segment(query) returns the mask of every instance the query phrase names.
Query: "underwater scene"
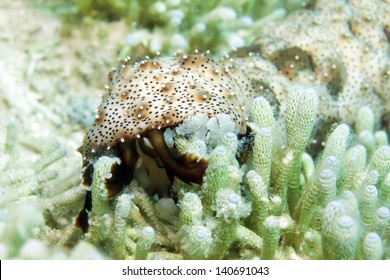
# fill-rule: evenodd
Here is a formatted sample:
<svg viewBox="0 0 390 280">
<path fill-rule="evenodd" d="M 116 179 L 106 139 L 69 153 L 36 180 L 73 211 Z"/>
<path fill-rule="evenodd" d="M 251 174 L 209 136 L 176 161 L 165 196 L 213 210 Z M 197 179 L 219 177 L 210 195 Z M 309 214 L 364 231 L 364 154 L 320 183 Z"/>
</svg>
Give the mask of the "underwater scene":
<svg viewBox="0 0 390 280">
<path fill-rule="evenodd" d="M 0 5 L 0 259 L 49 260 L 103 260 L 388 260 L 390 256 L 390 0 L 384 0 L 122 0 L 1 0 Z"/>
</svg>

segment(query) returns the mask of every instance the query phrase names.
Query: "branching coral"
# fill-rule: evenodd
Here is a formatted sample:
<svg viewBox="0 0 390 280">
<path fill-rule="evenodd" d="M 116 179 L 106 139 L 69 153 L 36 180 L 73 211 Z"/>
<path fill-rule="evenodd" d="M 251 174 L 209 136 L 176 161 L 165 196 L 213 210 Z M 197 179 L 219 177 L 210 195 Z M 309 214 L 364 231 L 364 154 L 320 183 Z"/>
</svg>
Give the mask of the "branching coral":
<svg viewBox="0 0 390 280">
<path fill-rule="evenodd" d="M 301 258 L 327 258 L 332 259 L 383 258 L 388 238 L 389 218 L 389 197 L 379 199 L 377 187 L 365 184 L 373 170 L 380 170 L 382 165 L 371 166 L 377 161 L 375 154 L 381 155 L 385 161 L 389 159 L 385 152 L 390 146 L 378 144 L 373 155 L 363 167 L 348 175 L 354 183 L 352 188 L 343 188 L 344 179 L 341 175 L 351 151 L 367 151 L 350 138 L 353 129 L 341 123 L 328 137 L 322 155 L 315 165 L 315 170 L 311 172 L 303 170 L 306 159 L 298 160 L 298 173 L 302 179 L 308 173 L 314 177 L 298 181 L 298 200 L 295 207 L 291 208 L 290 204 L 295 197 L 287 195 L 280 206 L 269 203 L 281 194 L 275 186 L 281 182 L 279 178 L 271 178 L 268 188 L 258 173 L 250 168 L 255 165 L 251 157 L 241 169 L 241 178 L 237 185 L 226 179 L 229 165 L 222 164 L 228 162 L 235 167 L 239 163 L 228 155 L 237 153 L 247 139 L 243 138 L 239 145 L 221 146 L 227 138 L 232 139 L 231 131 L 221 139 L 220 144 L 213 148 L 208 146 L 209 152 L 203 153 L 209 164 L 202 186 L 188 185 L 176 179 L 174 186 L 178 194 L 179 221 L 172 224 L 158 218 L 155 212 L 154 201 L 145 194 L 140 201 L 140 187 L 131 186 L 123 190 L 124 194 L 111 201 L 118 206 L 122 196 L 139 206 L 144 218 L 140 220 L 135 219 L 127 223 L 129 241 L 121 244 L 135 244 L 127 248 L 124 256 L 138 258 L 134 246 L 143 240 L 140 231 L 136 234 L 131 230 L 133 222 L 141 228 L 153 227 L 156 232 L 156 240 L 151 243 L 149 257 L 154 256 L 154 250 L 161 250 L 177 254 L 186 259 L 223 258 L 237 258 L 246 257 L 267 259 L 292 257 L 290 248 Z M 280 159 L 272 158 L 272 169 L 286 169 L 281 162 L 293 152 L 280 146 Z M 192 121 L 196 126 L 199 117 L 195 117 L 173 129 L 173 141 L 182 141 L 182 134 L 174 132 L 183 130 L 182 126 L 190 127 Z M 285 191 L 288 194 L 288 188 L 296 174 L 287 172 Z M 91 230 L 90 235 L 96 234 L 102 238 L 101 244 L 110 244 L 112 238 L 96 233 Z M 108 220 L 116 211 L 106 209 L 107 213 L 99 216 Z M 289 119 L 298 114 L 294 109 L 286 113 Z M 379 190 L 389 180 L 385 178 L 381 184 L 376 181 Z M 94 164 L 97 172 L 102 169 L 97 165 L 104 157 Z M 313 128 L 312 122 L 307 124 L 308 130 Z M 301 153 L 300 158 L 311 157 Z M 102 221 L 101 227 L 107 227 L 106 223 Z M 302 101 L 306 98 L 303 93 L 300 97 Z M 95 210 L 92 206 L 91 221 Z M 270 133 L 275 133 L 277 129 L 270 129 Z M 203 137 L 214 132 L 209 130 Z M 306 89 L 300 88 L 302 94 Z M 92 188 L 95 183 L 95 178 L 92 183 Z"/>
<path fill-rule="evenodd" d="M 1 224 L 0 237 L 2 250 L 1 254 L 2 258 L 44 259 L 53 258 L 67 258 L 71 255 L 61 247 L 72 245 L 81 235 L 72 224 L 72 217 L 64 217 L 63 213 L 78 213 L 69 209 L 73 207 L 79 208 L 85 196 L 85 190 L 78 186 L 81 180 L 79 175 L 80 169 L 77 164 L 78 158 L 66 155 L 66 150 L 56 141 L 49 143 L 44 148 L 37 145 L 26 147 L 17 139 L 20 137 L 21 127 L 14 124 L 2 126 L 4 130 L 2 135 L 5 139 L 3 148 L 0 152 L 0 156 L 5 164 L 1 166 L 0 175 L 1 197 L 0 195 Z M 16 162 L 11 160 L 21 151 L 35 153 L 40 151 L 41 155 L 34 160 L 20 161 Z M 94 249 L 89 252 L 95 251 L 102 258 L 103 256 Z M 65 166 L 72 161 L 72 167 Z M 28 145 L 38 144 L 31 141 Z M 20 133 L 14 136 L 14 130 Z"/>
<path fill-rule="evenodd" d="M 1 258 L 6 259 L 16 258 L 31 259 L 104 258 L 104 255 L 91 245 L 79 241 L 81 234 L 73 225 L 73 220 L 83 202 L 86 190 L 80 187 L 80 157 L 75 151 L 79 137 L 78 129 L 68 124 L 65 107 L 58 104 L 67 104 L 65 95 L 67 83 L 71 83 L 66 74 L 69 64 L 58 63 L 64 50 L 62 44 L 59 48 L 58 36 L 55 32 L 60 23 L 52 18 L 44 17 L 37 11 L 25 7 L 22 1 L 3 1 L 0 8 L 1 31 L 5 43 L 0 45 L 0 69 L 3 74 L 0 78 L 0 198 L 1 224 L 0 228 Z M 25 18 L 18 17 L 23 10 Z M 88 110 L 94 109 L 87 106 Z"/>
<path fill-rule="evenodd" d="M 255 34 L 256 27 L 263 25 L 267 18 L 280 18 L 288 12 L 298 8 L 304 1 L 300 0 L 288 1 L 269 1 L 247 0 L 234 1 L 230 0 L 203 1 L 197 0 L 135 0 L 110 0 L 106 1 L 74 0 L 72 4 L 59 2 L 46 4 L 63 16 L 68 23 L 66 27 L 74 26 L 74 22 L 82 21 L 85 25 L 100 24 L 105 21 L 123 20 L 131 27 L 125 43 L 120 55 L 134 54 L 141 55 L 158 52 L 163 53 L 171 53 L 179 49 L 186 50 L 195 48 L 204 49 L 217 49 L 221 53 L 229 52 L 232 48 L 243 47 Z"/>
</svg>

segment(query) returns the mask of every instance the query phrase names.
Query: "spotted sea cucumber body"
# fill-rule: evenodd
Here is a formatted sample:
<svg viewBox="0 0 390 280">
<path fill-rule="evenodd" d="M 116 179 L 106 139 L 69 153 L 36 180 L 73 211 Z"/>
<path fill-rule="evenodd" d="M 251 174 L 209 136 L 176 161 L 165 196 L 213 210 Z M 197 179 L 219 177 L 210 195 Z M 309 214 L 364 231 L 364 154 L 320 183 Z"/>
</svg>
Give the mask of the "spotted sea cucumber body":
<svg viewBox="0 0 390 280">
<path fill-rule="evenodd" d="M 110 73 L 106 93 L 98 110 L 95 122 L 84 137 L 84 150 L 108 149 L 117 143 L 141 137 L 147 131 L 176 125 L 197 113 L 202 113 L 211 116 L 221 113 L 229 114 L 237 125 L 237 129 L 241 134 L 246 131 L 247 113 L 255 96 L 265 96 L 277 106 L 279 111 L 283 114 L 288 91 L 295 85 L 314 88 L 320 99 L 319 118 L 322 123 L 344 122 L 351 124 L 355 123 L 357 110 L 363 106 L 369 106 L 374 110 L 377 124 L 382 116 L 384 123 L 390 123 L 390 23 L 390 4 L 382 1 L 349 1 L 334 0 L 330 1 L 317 1 L 314 7 L 300 10 L 280 22 L 270 24 L 252 45 L 238 50 L 223 60 L 214 60 L 210 54 L 197 52 L 187 55 L 179 54 L 169 57 L 146 58 L 134 61 L 128 58 L 124 60 Z"/>
<path fill-rule="evenodd" d="M 229 114 L 236 124 L 239 132 L 244 133 L 246 129 L 246 111 L 249 103 L 247 99 L 252 99 L 255 95 L 254 85 L 247 79 L 241 71 L 217 62 L 208 53 L 196 53 L 192 55 L 178 54 L 171 58 L 163 58 L 145 59 L 134 62 L 128 58 L 121 62 L 118 67 L 110 72 L 107 88 L 107 92 L 104 96 L 96 117 L 96 121 L 87 133 L 85 141 L 92 149 L 104 146 L 111 147 L 117 142 L 138 138 L 149 129 L 159 129 L 175 125 L 197 113 L 203 113 L 210 116 L 220 113 Z"/>
<path fill-rule="evenodd" d="M 245 52 L 240 55 L 241 59 L 240 63 L 246 70 L 248 76 L 261 80 L 269 85 L 280 101 L 292 82 L 314 87 L 320 95 L 320 110 L 319 115 L 330 122 L 344 122 L 352 125 L 356 120 L 356 114 L 361 106 L 370 106 L 374 111 L 377 124 L 382 119 L 387 127 L 390 121 L 390 1 L 372 0 L 317 0 L 307 7 L 289 15 L 284 20 L 267 24 L 262 30 L 261 36 L 253 42 L 250 51 L 260 55 L 251 57 Z"/>
</svg>

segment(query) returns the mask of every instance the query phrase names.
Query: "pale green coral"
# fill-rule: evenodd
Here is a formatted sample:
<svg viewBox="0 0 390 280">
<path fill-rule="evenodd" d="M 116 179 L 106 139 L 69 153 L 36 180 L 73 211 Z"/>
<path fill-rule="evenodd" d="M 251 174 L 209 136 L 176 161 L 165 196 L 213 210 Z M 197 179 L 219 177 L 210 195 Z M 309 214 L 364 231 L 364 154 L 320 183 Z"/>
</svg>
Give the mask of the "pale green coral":
<svg viewBox="0 0 390 280">
<path fill-rule="evenodd" d="M 133 54 L 142 55 L 152 52 L 170 53 L 179 49 L 185 50 L 198 48 L 203 49 L 216 49 L 222 54 L 232 49 L 244 46 L 251 39 L 255 36 L 256 27 L 263 26 L 267 19 L 278 18 L 299 7 L 304 1 L 300 0 L 290 1 L 267 1 L 245 0 L 241 1 L 221 0 L 204 2 L 199 0 L 192 1 L 186 0 L 149 0 L 145 1 L 133 0 L 110 0 L 106 1 L 74 0 L 71 4 L 59 1 L 55 4 L 47 3 L 53 10 L 64 17 L 66 23 L 65 30 L 72 27 L 76 21 L 88 26 L 95 23 L 102 25 L 106 21 L 116 21 L 121 20 L 128 24 L 130 30 L 120 55 Z"/>
<path fill-rule="evenodd" d="M 184 255 L 188 259 L 205 259 L 209 258 L 211 249 L 214 242 L 211 232 L 207 227 L 201 226 L 191 225 L 193 226 L 187 226 L 181 229 L 182 238 L 181 239 L 181 249 Z"/>
<path fill-rule="evenodd" d="M 137 242 L 135 254 L 135 259 L 138 260 L 142 260 L 146 259 L 151 246 L 155 241 L 155 232 L 153 228 L 151 227 L 146 227 L 142 229 L 142 233 Z"/>
<path fill-rule="evenodd" d="M 360 191 L 359 196 L 359 207 L 363 222 L 366 226 L 371 224 L 373 220 L 375 211 L 377 207 L 378 197 L 378 193 L 377 188 L 373 185 L 364 185 Z"/>
<path fill-rule="evenodd" d="M 229 166 L 239 168 L 235 156 L 240 154 L 245 139 L 239 143 L 235 133 L 227 132 L 218 142 L 213 134 L 218 135 L 225 130 L 222 121 L 217 128 L 206 129 L 202 137 L 216 140 L 203 142 L 206 146 L 202 152 L 209 164 L 202 186 L 187 185 L 180 181 L 176 182 L 178 194 L 178 223 L 168 222 L 166 216 L 158 214 L 157 209 L 169 212 L 172 207 L 162 208 L 157 207 L 159 198 L 152 198 L 134 181 L 117 197 L 109 198 L 105 188 L 106 180 L 110 180 L 112 167 L 120 162 L 116 157 L 101 157 L 95 162 L 91 188 L 92 196 L 92 209 L 90 213 L 90 232 L 86 235 L 87 240 L 113 257 L 122 259 L 171 258 L 201 259 L 208 258 L 236 258 L 243 255 L 266 259 L 279 258 L 293 251 L 303 258 L 353 259 L 358 258 L 383 258 L 385 251 L 368 232 L 375 232 L 383 241 L 388 239 L 389 218 L 386 198 L 379 200 L 377 188 L 367 183 L 375 183 L 382 189 L 389 179 L 377 180 L 384 171 L 382 157 L 386 161 L 387 145 L 376 148 L 369 164 L 365 163 L 364 148 L 360 145 L 347 150 L 352 128 L 345 125 L 338 125 L 329 136 L 320 160 L 314 165 L 310 154 L 302 153 L 304 146 L 300 147 L 299 169 L 305 179 L 299 181 L 299 200 L 292 213 L 288 209 L 289 198 L 286 193 L 291 176 L 290 172 L 283 173 L 294 160 L 294 148 L 284 150 L 280 155 L 281 159 L 272 161 L 271 169 L 277 168 L 282 176 L 269 179 L 269 187 L 264 183 L 261 176 L 249 167 L 256 165 L 250 157 L 240 171 L 245 176 L 237 176 L 236 180 L 229 180 Z M 72 188 L 49 199 L 50 211 L 73 204 L 81 199 L 84 189 Z M 192 138 L 199 130 L 191 130 L 191 122 L 198 123 L 199 115 L 176 127 L 172 134 L 173 143 L 187 138 L 189 150 L 200 139 Z M 36 170 L 43 170 L 59 159 L 56 150 L 49 147 L 50 151 L 37 164 Z M 68 239 L 74 240 L 78 237 L 70 229 Z M 366 237 L 360 248 L 357 240 L 362 240 L 364 233 Z M 346 169 L 354 160 L 359 162 L 351 168 Z M 231 245 L 235 242 L 239 245 L 235 250 Z M 354 187 L 343 187 L 344 182 Z M 285 186 L 279 192 L 278 184 Z M 347 175 L 342 176 L 344 170 L 348 170 Z M 185 127 L 186 133 L 179 133 Z M 10 181 L 18 183 L 23 179 Z M 280 247 L 279 239 L 283 240 Z"/>
<path fill-rule="evenodd" d="M 264 230 L 263 245 L 261 257 L 263 259 L 272 259 L 277 249 L 280 235 L 280 227 L 279 222 L 277 217 L 273 216 L 268 216 L 264 222 Z"/>
<path fill-rule="evenodd" d="M 250 192 L 251 196 L 252 207 L 252 211 L 250 215 L 250 223 L 252 224 L 251 228 L 252 228 L 254 232 L 261 236 L 264 231 L 264 223 L 265 219 L 269 216 L 270 209 L 270 202 L 268 193 L 267 188 L 260 175 L 258 175 L 255 171 L 251 170 L 246 174 L 246 178 L 249 192 Z"/>
<path fill-rule="evenodd" d="M 351 217 L 347 216 L 342 216 L 337 218 L 336 219 L 331 232 L 332 238 L 328 241 L 334 243 L 333 252 L 331 251 L 328 252 L 328 258 L 333 259 L 342 259 L 346 260 L 351 259 L 355 259 L 356 255 L 358 239 L 358 231 L 356 223 Z"/>
<path fill-rule="evenodd" d="M 377 233 L 373 232 L 369 232 L 371 233 L 367 233 L 364 239 L 363 248 L 363 255 L 364 259 L 369 260 L 378 260 L 382 259 L 383 255 L 383 246 L 382 241 L 380 237 Z"/>
<path fill-rule="evenodd" d="M 315 123 L 318 110 L 318 95 L 314 89 L 298 88 L 297 87 L 290 90 L 286 103 L 287 108 L 286 111 L 286 121 L 287 149 L 292 152 L 293 158 L 290 169 L 286 171 L 289 175 L 289 180 L 287 192 L 288 198 L 288 204 L 290 213 L 293 213 L 299 199 L 300 171 L 302 163 L 301 158 L 304 151 L 310 140 L 310 137 Z"/>
<path fill-rule="evenodd" d="M 231 132 L 220 138 L 220 142 L 204 141 L 207 147 L 202 152 L 208 163 L 203 183 L 200 187 L 177 181 L 176 188 L 178 192 L 179 221 L 176 225 L 170 226 L 155 214 L 156 204 L 140 187 L 130 187 L 124 191 L 134 196 L 133 200 L 145 214 L 145 222 L 153 227 L 156 231 L 157 244 L 166 250 L 172 246 L 180 248 L 178 253 L 187 259 L 197 259 L 210 258 L 215 259 L 228 258 L 250 252 L 251 256 L 265 259 L 280 258 L 292 252 L 303 258 L 332 259 L 374 258 L 379 255 L 382 249 L 375 244 L 371 250 L 369 239 L 362 238 L 371 231 L 379 235 L 381 239 L 387 240 L 387 230 L 389 226 L 388 209 L 379 199 L 377 188 L 371 184 L 381 186 L 386 183 L 387 178 L 380 182 L 378 170 L 382 170 L 379 158 L 388 147 L 381 145 L 376 148 L 370 161 L 366 164 L 364 147 L 360 145 L 348 149 L 349 145 L 353 146 L 353 130 L 345 124 L 338 125 L 330 134 L 316 164 L 308 153 L 302 153 L 310 142 L 308 138 L 313 128 L 313 117 L 310 117 L 309 131 L 304 132 L 306 145 L 295 148 L 292 144 L 281 152 L 279 161 L 272 158 L 271 169 L 276 168 L 280 176 L 274 178 L 270 176 L 269 187 L 265 184 L 261 176 L 250 167 L 257 166 L 252 157 L 246 159 L 248 163 L 241 168 L 242 176 L 238 176 L 237 181 L 228 180 L 229 166 L 237 169 L 238 163 L 233 155 L 240 155 L 240 149 L 245 148 L 246 137 L 238 144 L 235 135 Z M 182 143 L 184 137 L 188 142 L 187 147 L 191 147 L 191 143 L 198 141 L 199 132 L 199 120 L 203 119 L 203 125 L 208 123 L 207 118 L 197 115 L 173 130 L 171 141 Z M 288 185 L 293 183 L 291 171 L 291 165 L 294 161 L 294 151 L 298 151 L 300 155 L 296 162 L 300 180 L 298 180 L 298 201 L 294 208 L 288 207 L 291 197 L 287 196 Z M 202 133 L 202 138 L 214 139 L 213 134 L 219 135 L 224 130 L 222 121 L 216 131 L 211 126 Z M 134 233 L 129 236 L 135 241 L 141 236 Z M 240 246 L 235 251 L 231 246 L 235 241 Z M 255 144 L 258 131 L 255 126 Z M 129 258 L 135 252 L 128 250 Z M 192 129 L 192 122 L 198 129 Z M 228 128 L 231 122 L 226 122 Z M 175 228 L 180 230 L 175 234 Z"/>
</svg>

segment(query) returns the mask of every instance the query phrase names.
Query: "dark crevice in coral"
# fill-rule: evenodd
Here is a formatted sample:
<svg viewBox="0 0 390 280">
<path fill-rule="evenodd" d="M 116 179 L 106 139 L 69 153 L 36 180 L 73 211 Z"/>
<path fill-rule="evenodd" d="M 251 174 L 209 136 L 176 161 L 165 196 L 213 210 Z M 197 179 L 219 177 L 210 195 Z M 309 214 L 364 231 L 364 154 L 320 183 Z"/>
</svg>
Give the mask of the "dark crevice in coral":
<svg viewBox="0 0 390 280">
<path fill-rule="evenodd" d="M 253 149 L 253 147 L 255 135 L 252 131 L 250 127 L 247 128 L 247 133 L 244 135 L 240 135 L 239 138 L 239 143 L 240 147 L 239 151 L 240 151 L 236 158 L 238 162 L 242 165 L 246 163 Z"/>
</svg>

